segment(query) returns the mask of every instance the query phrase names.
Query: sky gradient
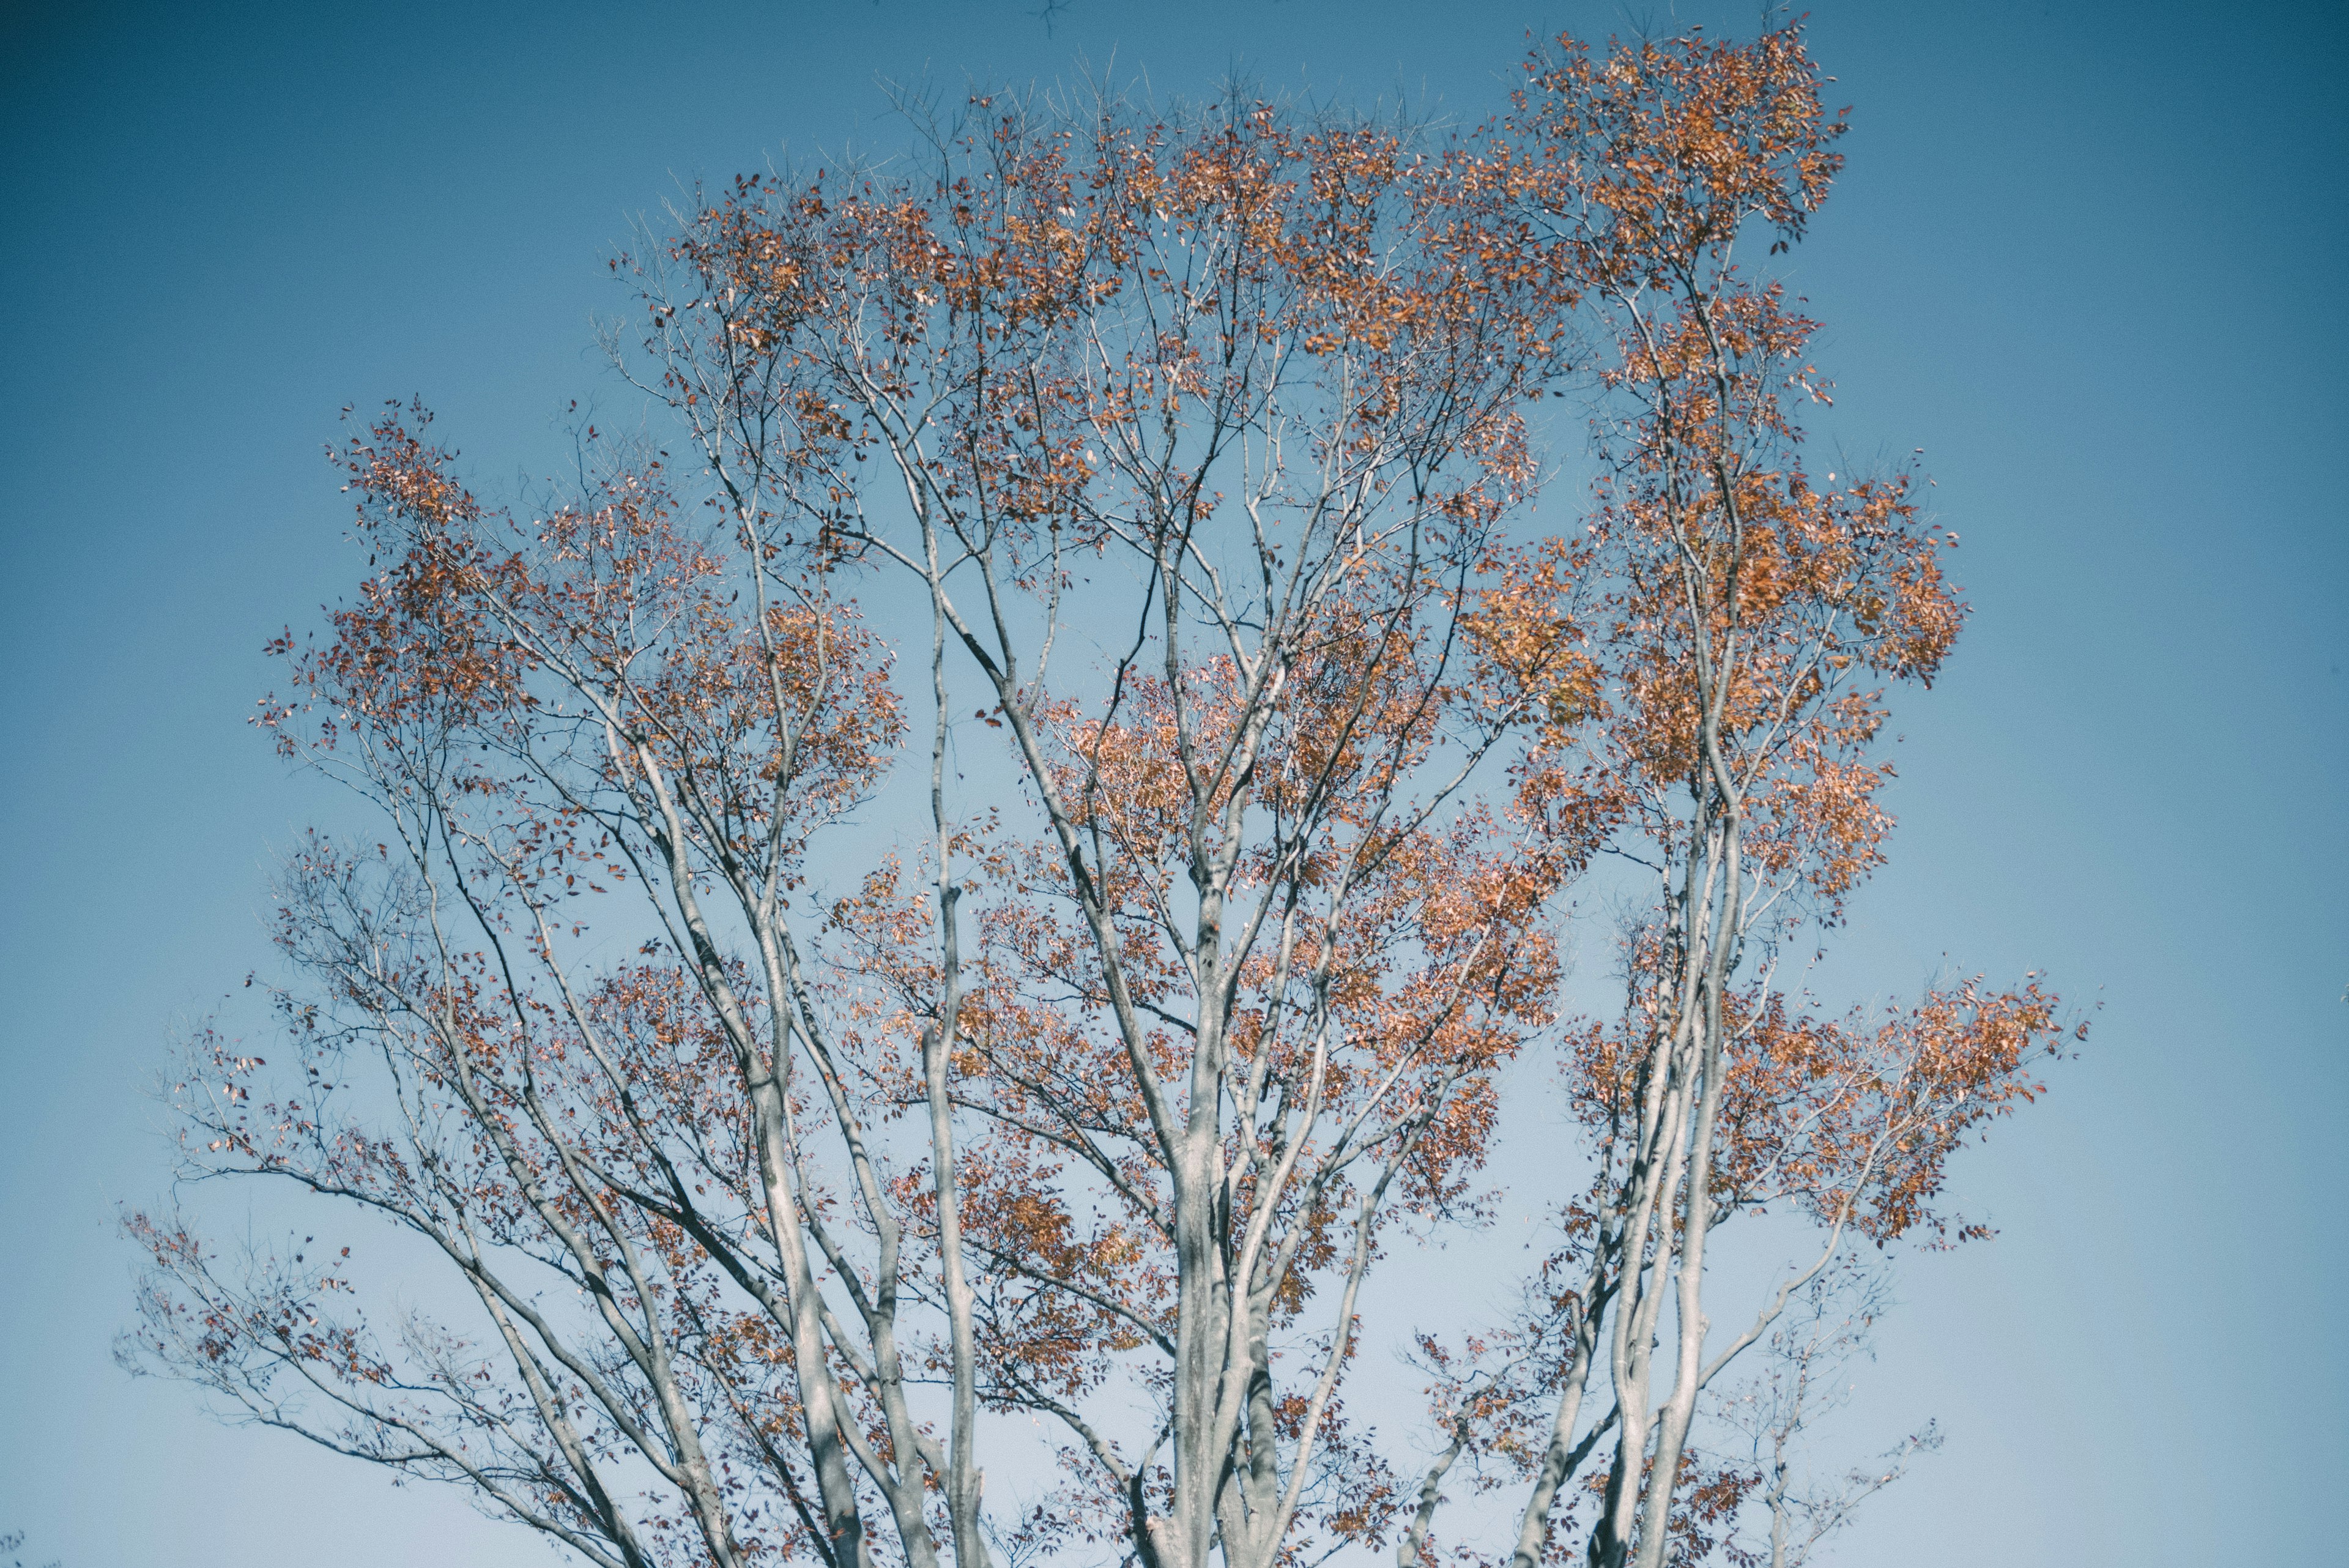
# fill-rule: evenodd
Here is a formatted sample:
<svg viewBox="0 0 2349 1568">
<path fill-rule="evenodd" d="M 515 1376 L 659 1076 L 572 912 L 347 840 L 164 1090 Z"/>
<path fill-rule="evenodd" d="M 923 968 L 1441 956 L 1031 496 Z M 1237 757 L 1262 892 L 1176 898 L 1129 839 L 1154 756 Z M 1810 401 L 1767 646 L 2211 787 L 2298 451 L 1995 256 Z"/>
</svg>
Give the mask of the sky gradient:
<svg viewBox="0 0 2349 1568">
<path fill-rule="evenodd" d="M 2098 1013 L 2085 1054 L 1956 1173 L 1996 1241 L 1909 1262 L 1862 1401 L 1887 1424 L 1938 1415 L 1949 1446 L 1880 1501 L 1828 1561 L 1935 1567 L 2320 1562 L 2339 1552 L 2331 1501 L 2349 1449 L 2349 1270 L 2342 1210 L 2349 1035 L 2349 690 L 2342 674 L 2349 549 L 2344 495 L 2349 29 L 2337 7 L 1820 0 L 1810 42 L 1853 114 L 1847 171 L 1790 274 L 1827 327 L 1818 354 L 1840 390 L 1818 434 L 1862 461 L 1921 446 L 1974 618 L 1941 682 L 1901 701 L 1892 863 L 1861 898 L 1823 982 L 1851 997 L 1905 992 L 1947 968 L 2007 981 L 2032 969 Z M 92 1568 L 552 1563 L 521 1533 L 282 1437 L 210 1425 L 184 1388 L 129 1379 L 109 1363 L 135 1260 L 113 1232 L 119 1204 L 152 1199 L 169 1170 L 150 1083 L 173 1023 L 202 1012 L 269 957 L 260 919 L 269 853 L 326 808 L 243 722 L 272 678 L 259 648 L 360 576 L 324 447 L 343 404 L 422 393 L 480 475 L 548 472 L 569 399 L 612 398 L 588 321 L 626 308 L 603 261 L 682 182 L 757 169 L 777 153 L 895 140 L 876 78 L 1028 81 L 1092 65 L 1193 92 L 1237 66 L 1273 88 L 1361 98 L 1402 87 L 1473 119 L 1497 107 L 1526 34 L 1751 19 L 1750 7 L 1074 1 L 1048 26 L 1019 0 L 892 0 L 823 7 L 747 3 L 673 5 L 9 6 L 0 20 L 0 256 L 9 350 L 0 376 L 0 1532 L 27 1531 L 26 1561 Z"/>
</svg>

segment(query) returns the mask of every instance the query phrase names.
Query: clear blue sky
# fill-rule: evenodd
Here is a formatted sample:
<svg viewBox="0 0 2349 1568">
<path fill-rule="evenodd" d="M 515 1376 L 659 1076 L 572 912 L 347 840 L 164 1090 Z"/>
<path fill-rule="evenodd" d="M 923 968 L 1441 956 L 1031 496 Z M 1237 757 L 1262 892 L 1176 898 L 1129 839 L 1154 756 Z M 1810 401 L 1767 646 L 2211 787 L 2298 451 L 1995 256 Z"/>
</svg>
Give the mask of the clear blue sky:
<svg viewBox="0 0 2349 1568">
<path fill-rule="evenodd" d="M 1907 991 L 1944 962 L 2008 979 L 2031 967 L 2105 1004 L 2087 1054 L 1958 1174 L 2001 1238 L 1911 1266 L 1868 1395 L 1887 1411 L 1940 1414 L 1951 1443 L 1851 1538 L 1841 1560 L 1928 1568 L 2337 1561 L 2337 1499 L 2349 1450 L 2349 1277 L 2342 1203 L 2349 1036 L 2349 712 L 2344 464 L 2349 33 L 2340 6 L 1818 0 L 1812 42 L 1855 114 L 1848 172 L 1796 262 L 1842 392 L 1827 433 L 1860 457 L 1924 446 L 1976 617 L 1946 680 L 1904 710 L 1894 863 L 1860 903 L 1833 976 L 1854 991 Z M 541 467 L 559 409 L 600 387 L 586 317 L 623 306 L 600 258 L 681 179 L 754 169 L 777 150 L 891 138 L 874 77 L 1048 78 L 1083 57 L 1195 90 L 1237 61 L 1271 84 L 1370 94 L 1402 82 L 1475 116 L 1495 105 L 1526 31 L 1668 24 L 1689 6 L 1074 1 L 1049 33 L 1020 0 L 539 5 L 10 5 L 0 24 L 0 1525 L 69 1567 L 537 1563 L 542 1549 L 464 1511 L 269 1435 L 213 1428 L 180 1388 L 127 1380 L 107 1360 L 130 1278 L 115 1205 L 155 1194 L 167 1163 L 142 1088 L 172 1020 L 202 1010 L 266 956 L 257 916 L 266 853 L 319 808 L 316 784 L 286 777 L 242 721 L 270 678 L 258 647 L 356 576 L 324 444 L 343 403 L 422 392 L 487 473 Z"/>
</svg>

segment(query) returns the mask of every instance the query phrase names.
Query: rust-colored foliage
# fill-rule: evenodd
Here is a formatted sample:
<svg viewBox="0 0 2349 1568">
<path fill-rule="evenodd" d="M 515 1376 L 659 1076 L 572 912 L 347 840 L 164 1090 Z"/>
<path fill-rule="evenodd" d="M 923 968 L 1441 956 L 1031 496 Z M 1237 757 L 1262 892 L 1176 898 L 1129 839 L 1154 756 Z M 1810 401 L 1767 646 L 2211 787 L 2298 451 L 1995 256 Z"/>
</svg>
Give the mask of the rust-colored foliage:
<svg viewBox="0 0 2349 1568">
<path fill-rule="evenodd" d="M 1876 752 L 1890 681 L 1931 681 L 1964 618 L 1940 562 L 1949 542 L 1918 515 L 1909 475 L 1815 477 L 1803 460 L 1801 410 L 1827 394 L 1807 355 L 1816 323 L 1737 250 L 1796 243 L 1841 162 L 1815 68 L 1792 28 L 1735 45 L 1689 36 L 1591 54 L 1569 38 L 1533 63 L 1512 119 L 1535 229 L 1564 248 L 1608 344 L 1595 435 L 1608 466 L 1586 537 L 1544 546 L 1539 567 L 1583 585 L 1593 674 L 1559 701 L 1598 721 L 1547 742 L 1520 771 L 1521 800 L 1595 778 L 1640 861 L 1657 872 L 1655 905 L 1622 944 L 1627 1003 L 1619 1020 L 1570 1031 L 1563 1061 L 1569 1095 L 1598 1159 L 1590 1188 L 1561 1203 L 1565 1237 L 1516 1324 L 1434 1363 L 1441 1407 L 1467 1413 L 1459 1441 L 1526 1482 L 1514 1556 L 1522 1568 L 1561 1552 L 1568 1481 L 1597 1451 L 1612 1458 L 1586 1481 L 1581 1553 L 1598 1568 L 1742 1552 L 1719 1528 L 1744 1505 L 1745 1481 L 1693 1471 L 1687 1445 L 1708 1387 L 1851 1242 L 1983 1233 L 1940 1210 L 1949 1159 L 1984 1123 L 2034 1094 L 2033 1062 L 2059 1043 L 2054 1002 L 2035 984 L 2001 993 L 1970 981 L 1881 1017 L 1810 1017 L 1775 980 L 1779 950 L 1839 924 L 1849 893 L 1881 863 L 1889 819 L 1877 798 L 1891 770 Z M 1718 1224 L 1775 1206 L 1819 1227 L 1816 1256 L 1761 1291 L 1754 1321 L 1709 1333 L 1705 1241 Z M 1583 1415 L 1594 1385 L 1613 1405 L 1597 1423 Z"/>
<path fill-rule="evenodd" d="M 582 430 L 576 490 L 534 511 L 478 499 L 415 405 L 362 422 L 339 453 L 373 572 L 315 639 L 280 639 L 289 680 L 259 716 L 283 752 L 354 784 L 388 824 L 380 841 L 306 840 L 282 877 L 279 1067 L 203 1034 L 182 1088 L 193 1170 L 276 1177 L 388 1220 L 461 1290 L 381 1332 L 360 1311 L 347 1252 L 222 1258 L 177 1216 L 132 1221 L 154 1262 L 136 1352 L 263 1421 L 475 1494 L 595 1563 L 986 1564 L 991 1552 L 1272 1568 L 1395 1542 L 1405 1564 L 1474 1552 L 1433 1532 L 1444 1475 L 1465 1455 L 1480 1491 L 1512 1490 L 1518 1561 L 1734 1562 L 1758 1476 L 1691 1443 L 1705 1386 L 1851 1244 L 1979 1233 L 1944 1206 L 1950 1157 L 2023 1097 L 2056 1031 L 2052 996 L 1961 983 L 1889 1013 L 1819 1017 L 1775 981 L 1777 951 L 1832 926 L 1883 856 L 1886 690 L 1938 670 L 1964 615 L 1906 476 L 1814 477 L 1800 458 L 1813 322 L 1735 248 L 1798 239 L 1840 162 L 1798 34 L 1537 54 L 1510 115 L 1459 135 L 1231 98 L 1185 109 L 978 97 L 950 121 L 909 105 L 922 155 L 885 169 L 812 169 L 735 182 L 614 265 L 643 301 L 642 342 L 612 345 L 621 373 L 675 415 L 674 456 Z M 1363 1281 L 1397 1238 L 1479 1223 L 1511 1088 L 1557 1072 L 1584 1147 L 1556 1160 L 1564 1234 L 1513 1321 L 1455 1347 L 1423 1339 L 1449 1449 L 1416 1489 L 1358 1410 Z M 1605 850 L 1660 874 L 1622 945 L 1626 1008 L 1609 1021 L 1560 1013 L 1566 897 Z M 1732 1216 L 1771 1212 L 1819 1232 L 1821 1262 L 1771 1287 L 1742 1339 L 1706 1342 L 1704 1238 Z M 1588 515 L 1544 533 L 1532 412 L 1564 389 L 1589 396 L 1606 474 Z M 1028 1432 L 1054 1466 L 1049 1496 L 1008 1497 Z"/>
</svg>

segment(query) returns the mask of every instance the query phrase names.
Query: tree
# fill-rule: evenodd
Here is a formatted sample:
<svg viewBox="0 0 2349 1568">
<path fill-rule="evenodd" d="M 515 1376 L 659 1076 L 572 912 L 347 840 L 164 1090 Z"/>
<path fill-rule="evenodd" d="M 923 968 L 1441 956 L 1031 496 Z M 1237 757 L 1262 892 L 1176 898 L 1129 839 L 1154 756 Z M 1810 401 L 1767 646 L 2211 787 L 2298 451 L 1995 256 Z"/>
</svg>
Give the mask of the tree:
<svg viewBox="0 0 2349 1568">
<path fill-rule="evenodd" d="M 1567 1058 L 1570 1096 L 1597 1147 L 1597 1179 L 1564 1212 L 1569 1245 L 1547 1272 L 1578 1266 L 1579 1287 L 1537 1290 L 1506 1351 L 1537 1357 L 1556 1417 L 1531 1476 L 1515 1559 L 1530 1565 L 1549 1549 L 1557 1493 L 1597 1443 L 1613 1450 L 1588 1548 L 1591 1563 L 1659 1568 L 1674 1551 L 1671 1518 L 1700 1396 L 1857 1237 L 1880 1246 L 1921 1226 L 1948 1233 L 1932 1207 L 1950 1155 L 1986 1121 L 2035 1093 L 2030 1066 L 2057 1038 L 2055 1004 L 2035 982 L 1999 994 L 1968 981 L 1878 1019 L 1803 1016 L 1774 981 L 1777 953 L 1788 940 L 1833 929 L 1852 888 L 1878 863 L 1889 818 L 1874 800 L 1890 768 L 1868 755 L 1887 714 L 1874 680 L 1931 680 L 1963 617 L 1939 565 L 1943 541 L 1919 519 L 1907 474 L 1822 487 L 1804 469 L 1798 407 L 1826 396 L 1806 354 L 1814 325 L 1733 259 L 1752 230 L 1774 235 L 1773 254 L 1796 242 L 1839 163 L 1813 65 L 1790 30 L 1739 46 L 1687 37 L 1619 50 L 1596 65 L 1572 40 L 1534 67 L 1510 128 L 1537 151 L 1530 205 L 1573 261 L 1613 339 L 1597 432 L 1611 463 L 1589 533 L 1607 592 L 1599 657 L 1617 705 L 1594 732 L 1656 899 L 1624 940 L 1625 1009 L 1619 1023 L 1585 1029 Z M 1774 1203 L 1799 1205 L 1825 1232 L 1813 1253 L 1766 1290 L 1750 1322 L 1717 1345 L 1704 1304 L 1708 1237 L 1732 1216 Z M 1575 1441 L 1593 1366 L 1603 1364 L 1614 1409 Z M 1660 1403 L 1654 1354 L 1669 1322 L 1671 1346 Z"/>
<path fill-rule="evenodd" d="M 609 341 L 618 372 L 676 419 L 668 451 L 584 430 L 571 493 L 519 512 L 478 500 L 413 404 L 365 422 L 339 452 L 378 571 L 316 639 L 279 639 L 291 686 L 260 715 L 284 751 L 351 784 L 390 826 L 378 844 L 306 839 L 280 878 L 280 1068 L 206 1031 L 181 1090 L 191 1174 L 269 1177 L 388 1220 L 462 1293 L 379 1332 L 360 1308 L 347 1246 L 222 1254 L 176 1212 L 129 1220 L 154 1259 L 130 1362 L 194 1379 L 246 1417 L 471 1494 L 595 1563 L 983 1563 L 1101 1548 L 1154 1568 L 1264 1568 L 1402 1535 L 1406 1564 L 1427 1553 L 1444 1470 L 1464 1450 L 1516 1459 L 1522 1562 L 1557 1551 L 1559 1492 L 1602 1441 L 1613 1451 L 1587 1542 L 1593 1563 L 1695 1561 L 1754 1485 L 1690 1457 L 1706 1387 L 1857 1239 L 1934 1233 L 1947 1157 L 2020 1096 L 2055 1029 L 2052 998 L 1960 984 L 1886 1018 L 1820 1019 L 1775 985 L 1774 959 L 1881 860 L 1880 680 L 1930 679 L 1962 618 L 1902 475 L 1818 488 L 1795 461 L 1810 324 L 1731 261 L 1750 227 L 1795 241 L 1837 166 L 1811 61 L 1790 31 L 1537 57 L 1512 116 L 1464 133 L 1226 98 L 1164 113 L 1110 94 L 903 103 L 924 151 L 904 166 L 750 177 L 701 201 L 616 265 L 642 296 L 641 342 Z M 1475 1225 L 1505 1084 L 1553 1058 L 1595 1159 L 1524 1319 L 1456 1360 L 1430 1340 L 1452 1449 L 1413 1500 L 1347 1402 L 1362 1282 L 1394 1236 Z M 1661 892 L 1624 940 L 1625 1013 L 1606 1026 L 1559 1013 L 1560 900 L 1602 850 L 1640 857 Z M 1720 1222 L 1775 1201 L 1824 1233 L 1726 1345 L 1707 1339 L 1705 1242 Z M 1563 391 L 1588 398 L 1608 477 L 1583 527 L 1542 533 L 1532 412 Z M 986 1502 L 980 1457 L 1028 1443 L 992 1412 L 1049 1422 L 1061 1481 L 1025 1519 Z M 900 797 L 926 762 L 926 826 L 877 849 L 860 818 Z M 982 733 L 1016 784 L 961 787 Z"/>
</svg>

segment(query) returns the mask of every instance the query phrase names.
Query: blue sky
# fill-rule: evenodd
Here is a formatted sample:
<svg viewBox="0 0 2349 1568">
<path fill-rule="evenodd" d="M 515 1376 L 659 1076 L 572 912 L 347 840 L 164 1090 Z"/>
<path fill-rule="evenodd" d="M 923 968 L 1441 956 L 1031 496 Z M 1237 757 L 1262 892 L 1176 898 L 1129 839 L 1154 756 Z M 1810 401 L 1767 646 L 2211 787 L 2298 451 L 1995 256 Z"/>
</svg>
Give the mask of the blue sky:
<svg viewBox="0 0 2349 1568">
<path fill-rule="evenodd" d="M 1951 1442 L 1852 1536 L 1840 1560 L 1908 1564 L 2318 1563 L 2338 1551 L 2328 1506 L 2349 1448 L 2349 1269 L 2340 1203 L 2349 1083 L 2349 840 L 2344 358 L 2349 26 L 2333 6 L 1819 0 L 1812 44 L 1854 112 L 1847 173 L 1795 264 L 1841 391 L 1821 434 L 1861 459 L 1923 445 L 1975 618 L 1946 679 L 1902 710 L 1894 862 L 1859 902 L 1827 978 L 1852 994 L 1905 991 L 1948 965 L 2007 980 L 2033 968 L 2102 1010 L 2086 1053 L 1958 1173 L 1998 1241 L 1908 1264 L 1866 1408 L 1942 1417 Z M 0 254 L 9 347 L 0 374 L 0 1526 L 69 1565 L 530 1563 L 539 1550 L 464 1511 L 270 1436 L 209 1426 L 181 1389 L 129 1380 L 108 1362 L 132 1261 L 112 1233 L 117 1203 L 153 1196 L 167 1166 L 146 1084 L 172 1022 L 203 1011 L 266 956 L 259 919 L 267 853 L 326 807 L 242 722 L 271 677 L 258 649 L 357 576 L 323 447 L 343 403 L 422 392 L 483 474 L 546 471 L 564 404 L 603 390 L 587 317 L 625 307 L 601 261 L 680 181 L 757 168 L 777 151 L 891 140 L 875 77 L 1050 78 L 1083 58 L 1194 91 L 1238 64 L 1274 86 L 1362 96 L 1402 86 L 1474 117 L 1495 105 L 1526 32 L 1748 19 L 1744 7 L 1072 2 L 1049 30 L 1019 0 L 892 0 L 816 8 L 761 3 L 660 5 L 10 6 L 0 26 Z"/>
</svg>

